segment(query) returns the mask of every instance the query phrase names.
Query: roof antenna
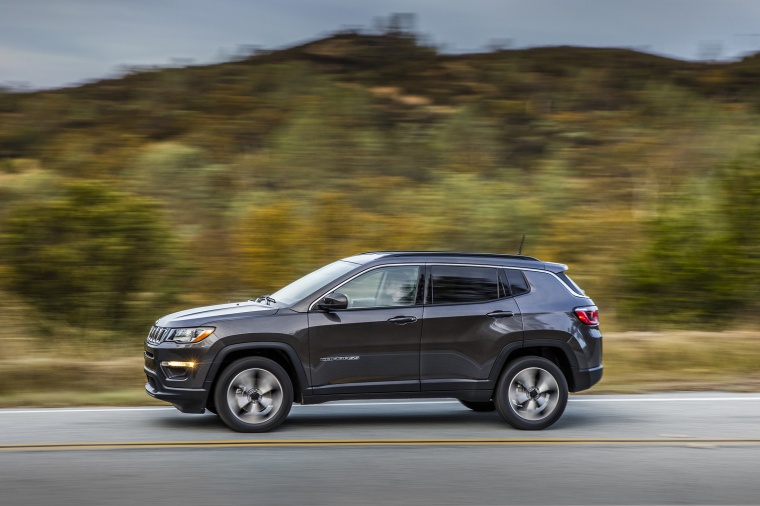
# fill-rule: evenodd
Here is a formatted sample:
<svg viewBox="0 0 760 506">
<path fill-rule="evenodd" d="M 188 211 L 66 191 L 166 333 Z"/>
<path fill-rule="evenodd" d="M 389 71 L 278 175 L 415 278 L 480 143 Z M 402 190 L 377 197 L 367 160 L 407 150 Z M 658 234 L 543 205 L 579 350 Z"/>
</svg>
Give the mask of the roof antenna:
<svg viewBox="0 0 760 506">
<path fill-rule="evenodd" d="M 519 247 L 518 254 L 519 255 L 521 255 L 523 246 L 524 245 L 525 235 L 526 234 L 523 234 L 521 242 Z"/>
</svg>

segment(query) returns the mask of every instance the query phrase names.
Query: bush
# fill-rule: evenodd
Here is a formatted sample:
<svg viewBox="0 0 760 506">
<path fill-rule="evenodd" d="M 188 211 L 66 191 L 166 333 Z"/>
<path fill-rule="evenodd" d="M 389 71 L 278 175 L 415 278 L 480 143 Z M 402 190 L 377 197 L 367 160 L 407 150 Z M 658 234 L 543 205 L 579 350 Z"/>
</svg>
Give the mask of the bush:
<svg viewBox="0 0 760 506">
<path fill-rule="evenodd" d="M 156 209 L 149 199 L 115 191 L 94 183 L 77 183 L 67 187 L 63 197 L 38 205 L 22 205 L 11 211 L 5 224 L 0 251 L 7 266 L 6 278 L 10 289 L 27 298 L 51 316 L 82 327 L 120 328 L 128 321 L 130 303 L 140 290 L 148 289 L 155 272 L 168 264 L 167 234 Z"/>
</svg>

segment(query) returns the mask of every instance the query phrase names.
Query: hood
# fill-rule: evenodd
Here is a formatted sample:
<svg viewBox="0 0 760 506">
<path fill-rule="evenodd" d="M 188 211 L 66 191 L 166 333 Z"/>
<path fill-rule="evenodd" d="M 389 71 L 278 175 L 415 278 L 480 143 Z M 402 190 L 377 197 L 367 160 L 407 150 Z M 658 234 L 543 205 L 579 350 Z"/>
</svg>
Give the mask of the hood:
<svg viewBox="0 0 760 506">
<path fill-rule="evenodd" d="M 250 317 L 257 316 L 266 316 L 274 314 L 278 311 L 277 307 L 269 306 L 251 301 L 232 303 L 210 306 L 200 307 L 181 311 L 167 315 L 159 319 L 156 323 L 157 326 L 174 328 L 199 326 L 209 324 L 215 321 Z"/>
</svg>

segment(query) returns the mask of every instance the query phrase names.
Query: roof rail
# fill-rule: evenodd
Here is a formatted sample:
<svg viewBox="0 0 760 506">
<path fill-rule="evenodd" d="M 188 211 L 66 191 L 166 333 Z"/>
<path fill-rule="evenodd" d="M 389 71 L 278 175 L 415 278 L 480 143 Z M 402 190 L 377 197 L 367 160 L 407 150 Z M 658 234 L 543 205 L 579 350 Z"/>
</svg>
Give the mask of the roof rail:
<svg viewBox="0 0 760 506">
<path fill-rule="evenodd" d="M 523 255 L 506 254 L 484 253 L 463 252 L 449 251 L 368 251 L 361 254 L 379 254 L 387 256 L 461 256 L 477 258 L 505 258 L 532 261 L 541 261 L 534 257 Z"/>
</svg>

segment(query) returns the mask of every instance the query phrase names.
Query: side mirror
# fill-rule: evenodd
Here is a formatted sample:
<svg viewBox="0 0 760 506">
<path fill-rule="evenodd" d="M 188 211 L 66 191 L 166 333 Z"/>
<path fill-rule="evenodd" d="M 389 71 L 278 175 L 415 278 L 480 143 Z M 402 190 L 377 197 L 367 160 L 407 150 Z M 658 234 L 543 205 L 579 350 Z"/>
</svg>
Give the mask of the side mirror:
<svg viewBox="0 0 760 506">
<path fill-rule="evenodd" d="M 318 307 L 322 309 L 329 310 L 335 310 L 346 309 L 348 306 L 348 298 L 346 295 L 339 293 L 333 293 L 326 296 L 318 303 Z"/>
</svg>

